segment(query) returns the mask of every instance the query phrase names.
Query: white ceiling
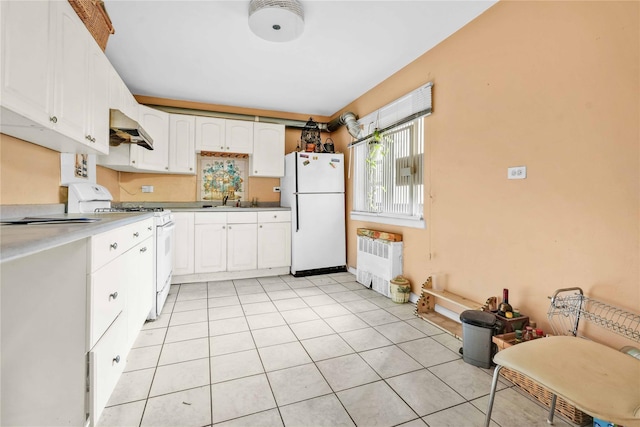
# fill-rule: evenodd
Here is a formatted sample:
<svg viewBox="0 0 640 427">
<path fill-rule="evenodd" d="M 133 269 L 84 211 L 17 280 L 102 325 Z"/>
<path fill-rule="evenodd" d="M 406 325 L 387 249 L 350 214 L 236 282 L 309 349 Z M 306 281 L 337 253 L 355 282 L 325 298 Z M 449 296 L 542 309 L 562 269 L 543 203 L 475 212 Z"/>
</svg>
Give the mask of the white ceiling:
<svg viewBox="0 0 640 427">
<path fill-rule="evenodd" d="M 330 116 L 449 36 L 493 5 L 498 0 L 478 1 L 316 1 L 302 0 L 305 17 L 305 28 L 302 36 L 292 42 L 278 43 L 264 41 L 253 34 L 248 25 L 249 0 L 218 1 L 214 0 L 186 1 L 106 0 L 105 4 L 116 31 L 109 39 L 106 54 L 133 94 L 234 106 L 319 115 Z"/>
</svg>

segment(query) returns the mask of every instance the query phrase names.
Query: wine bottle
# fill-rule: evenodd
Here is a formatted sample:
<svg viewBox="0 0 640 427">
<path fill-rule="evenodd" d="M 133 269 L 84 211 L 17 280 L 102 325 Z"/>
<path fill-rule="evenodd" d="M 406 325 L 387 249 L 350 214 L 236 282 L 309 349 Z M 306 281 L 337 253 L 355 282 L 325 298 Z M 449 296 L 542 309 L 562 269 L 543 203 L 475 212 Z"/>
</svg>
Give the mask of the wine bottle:
<svg viewBox="0 0 640 427">
<path fill-rule="evenodd" d="M 506 313 L 508 312 L 512 312 L 513 310 L 512 306 L 510 305 L 508 301 L 509 297 L 509 293 L 508 289 L 504 288 L 503 291 L 503 302 L 500 304 L 498 312 L 499 315 L 505 317 Z"/>
</svg>

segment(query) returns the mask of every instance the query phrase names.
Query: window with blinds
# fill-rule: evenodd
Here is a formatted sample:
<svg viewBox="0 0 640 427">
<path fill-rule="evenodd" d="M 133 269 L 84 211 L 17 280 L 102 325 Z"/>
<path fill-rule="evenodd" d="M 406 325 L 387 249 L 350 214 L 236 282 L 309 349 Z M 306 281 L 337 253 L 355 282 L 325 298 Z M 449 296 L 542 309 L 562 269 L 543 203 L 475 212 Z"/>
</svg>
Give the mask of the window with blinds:
<svg viewBox="0 0 640 427">
<path fill-rule="evenodd" d="M 431 83 L 421 87 L 390 104 L 362 118 L 359 122 L 364 129 L 367 136 L 350 144 L 352 165 L 353 199 L 352 219 L 415 227 L 424 228 L 424 140 L 424 117 L 431 113 Z"/>
<path fill-rule="evenodd" d="M 390 129 L 379 135 L 379 141 L 370 140 L 352 147 L 354 196 L 353 199 L 353 209 L 354 213 L 418 220 L 422 220 L 423 214 L 423 123 L 423 119 L 415 119 L 409 122 Z"/>
</svg>

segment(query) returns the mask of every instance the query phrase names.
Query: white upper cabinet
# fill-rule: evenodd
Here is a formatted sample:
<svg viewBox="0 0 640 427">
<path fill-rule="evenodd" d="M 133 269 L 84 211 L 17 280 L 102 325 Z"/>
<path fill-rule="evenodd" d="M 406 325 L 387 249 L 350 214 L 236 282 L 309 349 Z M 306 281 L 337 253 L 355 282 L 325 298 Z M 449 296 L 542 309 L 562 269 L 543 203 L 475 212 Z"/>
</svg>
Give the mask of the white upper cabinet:
<svg viewBox="0 0 640 427">
<path fill-rule="evenodd" d="M 120 111 L 133 120 L 138 121 L 138 103 L 125 84 L 117 72 L 109 62 L 108 66 L 109 80 L 109 109 L 115 109 Z"/>
<path fill-rule="evenodd" d="M 85 139 L 88 144 L 93 144 L 97 150 L 106 154 L 109 150 L 109 124 L 110 120 L 109 111 L 109 77 L 110 65 L 106 57 L 97 44 L 89 44 L 89 75 L 90 77 L 88 94 L 87 109 L 88 118 L 85 122 Z"/>
<path fill-rule="evenodd" d="M 70 7 L 63 7 L 62 2 L 55 2 L 59 12 L 55 14 L 56 40 L 56 49 L 54 83 L 54 104 L 52 113 L 57 120 L 54 125 L 57 130 L 77 140 L 84 140 L 86 103 L 87 101 L 86 90 L 88 86 L 88 41 L 86 35 L 86 29 L 74 10 Z"/>
<path fill-rule="evenodd" d="M 196 151 L 221 152 L 227 152 L 249 154 L 253 152 L 254 137 L 253 122 L 237 120 L 229 120 L 219 118 L 196 116 Z"/>
<path fill-rule="evenodd" d="M 254 137 L 253 152 L 250 158 L 250 164 L 249 175 L 257 177 L 284 177 L 285 125 L 262 123 L 254 123 Z"/>
<path fill-rule="evenodd" d="M 54 49 L 54 41 L 50 37 L 54 32 L 51 28 L 53 15 L 49 10 L 55 6 L 52 2 L 35 2 L 1 1 L 0 5 L 2 33 L 1 44 L 2 67 L 1 72 L 1 98 L 2 107 L 37 123 L 48 123 L 52 100 Z M 4 119 L 1 124 L 6 125 Z"/>
<path fill-rule="evenodd" d="M 131 145 L 131 154 L 132 162 L 137 168 L 147 171 L 168 172 L 169 168 L 169 114 L 165 112 L 144 106 L 140 105 L 138 109 L 138 121 L 142 128 L 150 135 L 153 140 L 153 150 L 148 150 L 142 147 L 135 145 Z"/>
<path fill-rule="evenodd" d="M 194 116 L 177 114 L 169 114 L 169 172 L 176 173 L 195 174 L 195 129 L 196 121 Z"/>
<path fill-rule="evenodd" d="M 225 120 L 225 151 L 229 152 L 250 154 L 253 152 L 254 138 L 253 128 L 254 122 L 235 120 Z"/>
<path fill-rule="evenodd" d="M 139 124 L 151 137 L 153 141 L 153 150 L 149 150 L 134 144 L 122 144 L 111 148 L 108 156 L 98 156 L 97 164 L 116 170 L 132 172 L 151 172 L 185 174 L 195 174 L 195 117 L 189 115 L 171 114 L 142 105 L 137 105 L 137 120 Z M 126 108 L 126 96 L 128 89 L 118 84 L 116 80 L 112 78 L 116 88 L 111 97 L 111 107 L 122 101 L 117 92 L 124 90 L 125 94 L 124 108 Z M 115 108 L 124 112 L 121 108 Z"/>
<path fill-rule="evenodd" d="M 225 136 L 226 126 L 225 124 L 226 120 L 218 118 L 197 116 L 195 119 L 195 148 L 197 152 L 205 151 L 214 152 L 225 151 Z"/>
<path fill-rule="evenodd" d="M 92 84 L 101 85 L 107 78 L 106 71 L 94 69 L 90 58 L 94 41 L 84 25 L 68 2 L 44 2 L 1 1 L 2 27 L 2 81 L 0 97 L 2 108 L 2 124 L 4 133 L 59 151 L 100 154 L 108 152 L 107 135 L 101 134 L 105 127 L 97 123 L 98 117 L 93 111 L 93 93 L 102 96 L 102 89 L 96 89 Z"/>
</svg>

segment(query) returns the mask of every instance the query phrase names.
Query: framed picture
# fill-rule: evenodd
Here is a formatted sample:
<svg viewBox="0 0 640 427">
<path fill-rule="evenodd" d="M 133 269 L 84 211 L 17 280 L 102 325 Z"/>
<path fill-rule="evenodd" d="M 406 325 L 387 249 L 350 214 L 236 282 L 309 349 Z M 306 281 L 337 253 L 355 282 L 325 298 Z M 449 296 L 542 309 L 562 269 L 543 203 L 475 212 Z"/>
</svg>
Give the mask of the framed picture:
<svg viewBox="0 0 640 427">
<path fill-rule="evenodd" d="M 92 183 L 96 183 L 96 156 L 89 154 L 62 153 L 60 154 L 61 164 L 60 171 L 61 181 L 60 186 L 67 186 L 72 183 L 85 182 Z"/>
</svg>

